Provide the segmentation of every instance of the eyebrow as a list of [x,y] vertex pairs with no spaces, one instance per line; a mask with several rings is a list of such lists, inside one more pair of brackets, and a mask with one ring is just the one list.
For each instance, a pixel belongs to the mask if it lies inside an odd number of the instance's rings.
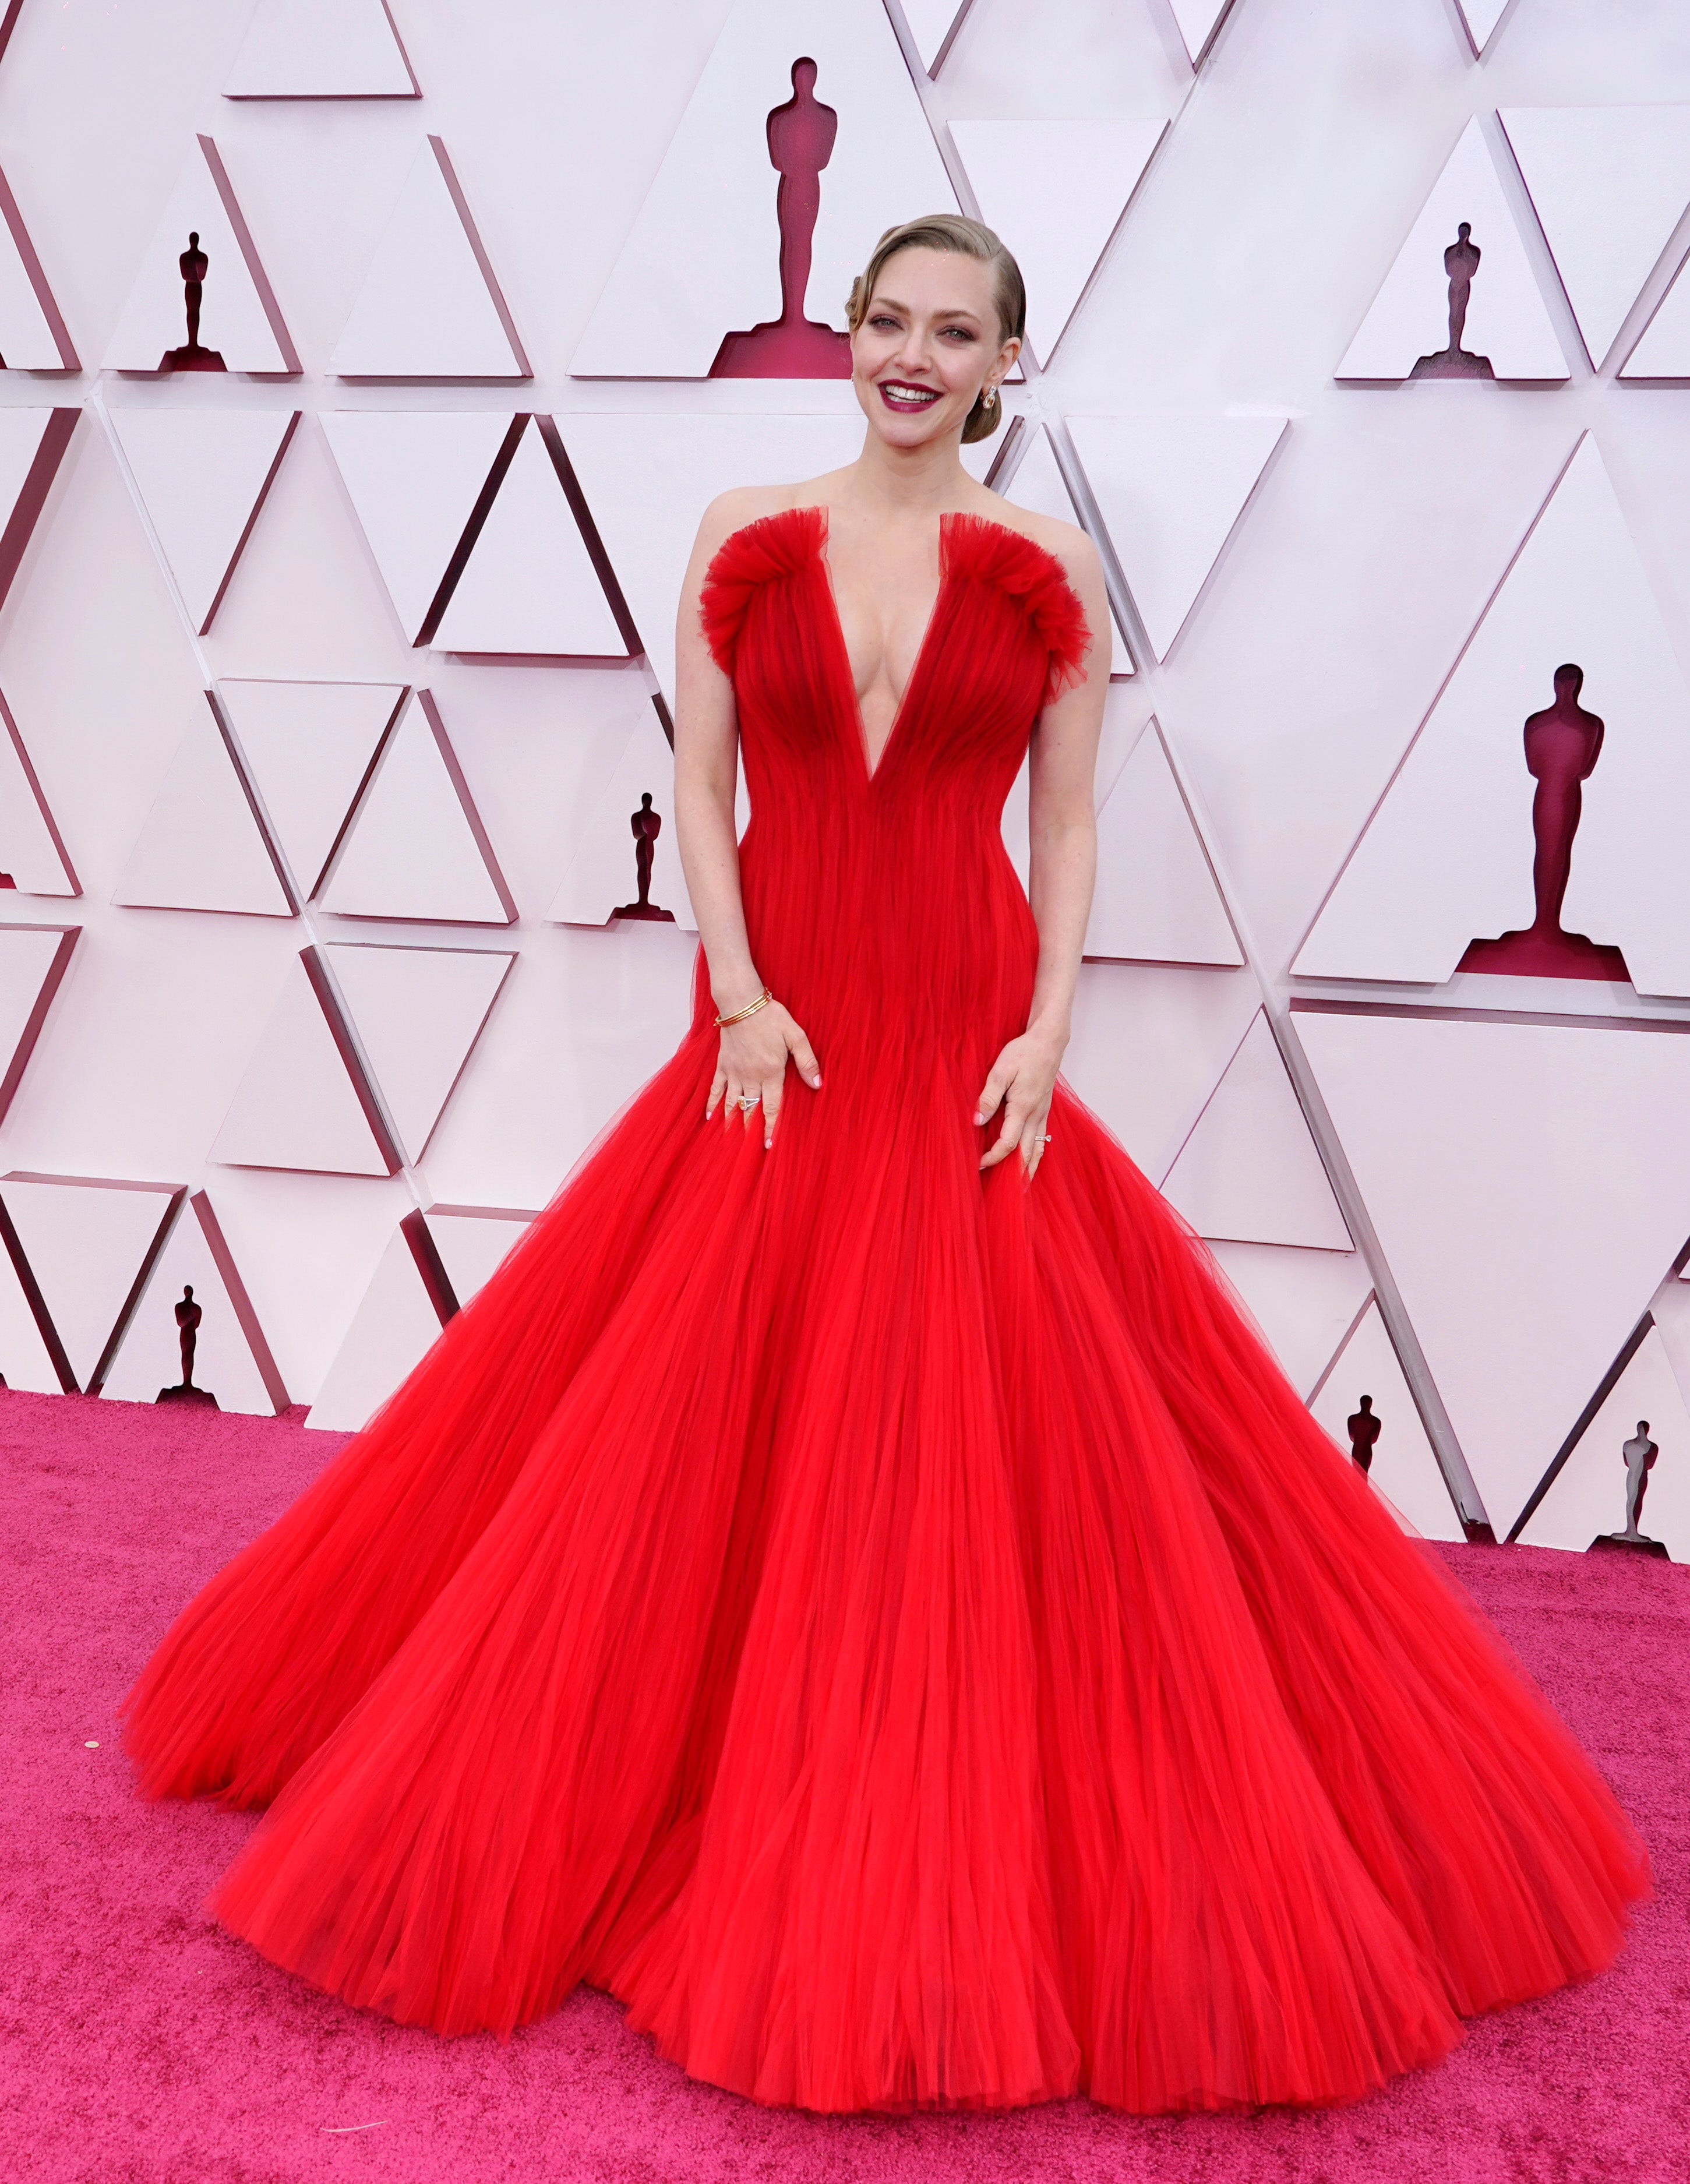
[[[979,323],[980,315],[969,307],[953,306],[945,308],[931,315],[936,317],[964,318]],[[871,309],[888,308],[909,314],[912,309],[908,304],[883,295],[878,295],[873,300]]]

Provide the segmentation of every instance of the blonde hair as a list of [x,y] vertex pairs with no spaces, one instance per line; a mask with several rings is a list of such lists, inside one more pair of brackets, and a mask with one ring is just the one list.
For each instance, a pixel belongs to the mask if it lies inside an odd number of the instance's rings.
[[[1025,286],[1017,262],[996,233],[980,222],[957,214],[940,213],[918,218],[884,231],[862,273],[854,281],[846,305],[847,325],[853,334],[862,322],[884,266],[897,254],[907,248],[923,248],[968,256],[990,266],[994,277],[994,296],[1001,341],[1023,338],[1026,308]],[[1001,399],[986,407],[978,397],[962,427],[962,440],[972,443],[990,436],[996,430],[1002,411]]]

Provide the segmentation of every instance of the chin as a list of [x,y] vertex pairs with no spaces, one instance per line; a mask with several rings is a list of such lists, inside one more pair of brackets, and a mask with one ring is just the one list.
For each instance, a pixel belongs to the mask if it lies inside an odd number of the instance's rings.
[[929,420],[874,419],[872,422],[882,438],[889,444],[901,448],[916,448],[957,436],[957,428],[933,422]]
[[941,406],[912,415],[902,415],[889,410],[873,386],[859,392],[858,398],[870,426],[886,443],[902,448],[914,448],[960,434],[961,421],[946,417]]

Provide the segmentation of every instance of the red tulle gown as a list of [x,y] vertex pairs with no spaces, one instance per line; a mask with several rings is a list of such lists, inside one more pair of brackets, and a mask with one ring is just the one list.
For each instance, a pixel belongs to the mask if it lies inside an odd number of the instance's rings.
[[217,1919],[271,1958],[345,2000],[443,2033],[510,2028],[555,2009],[578,1981],[609,1990],[687,2072],[761,2100],[828,2110],[1023,2104],[1074,2092],[1135,2111],[1345,2099],[1449,2049],[1464,2014],[1540,1994],[1608,1964],[1648,1875],[1642,1847],[1604,1782],[1497,1638],[1313,1423],[1192,1234],[1065,1084],[1034,1178],[1016,1155],[982,1173],[973,1103],[997,1051],[1026,1027],[1038,940],[999,822],[1041,701],[1075,669],[1088,633],[1058,562],[1009,527],[962,515],[943,521],[940,596],[884,755],[872,774],[828,574],[823,512],[803,507],[748,525],[715,557],[703,604],[710,645],[734,683],[752,815],[740,853],[754,961],[813,1041],[824,1082],[813,1092],[792,1072],[774,1143],[703,1113],[719,1047],[702,960],[687,1035],[374,1421],[183,1611],[129,1695],[127,1741],[146,1791],[272,1807],[210,1901]]

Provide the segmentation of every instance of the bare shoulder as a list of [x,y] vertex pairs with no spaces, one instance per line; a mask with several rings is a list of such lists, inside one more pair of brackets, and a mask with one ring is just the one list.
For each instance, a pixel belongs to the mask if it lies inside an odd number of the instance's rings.
[[786,505],[782,497],[790,488],[753,486],[731,488],[716,496],[706,507],[699,526],[698,545],[712,551],[737,530]]
[[712,551],[736,531],[764,517],[800,507],[824,504],[829,501],[839,473],[829,473],[813,479],[778,484],[754,485],[731,488],[717,495],[707,505],[700,526],[699,543]]

